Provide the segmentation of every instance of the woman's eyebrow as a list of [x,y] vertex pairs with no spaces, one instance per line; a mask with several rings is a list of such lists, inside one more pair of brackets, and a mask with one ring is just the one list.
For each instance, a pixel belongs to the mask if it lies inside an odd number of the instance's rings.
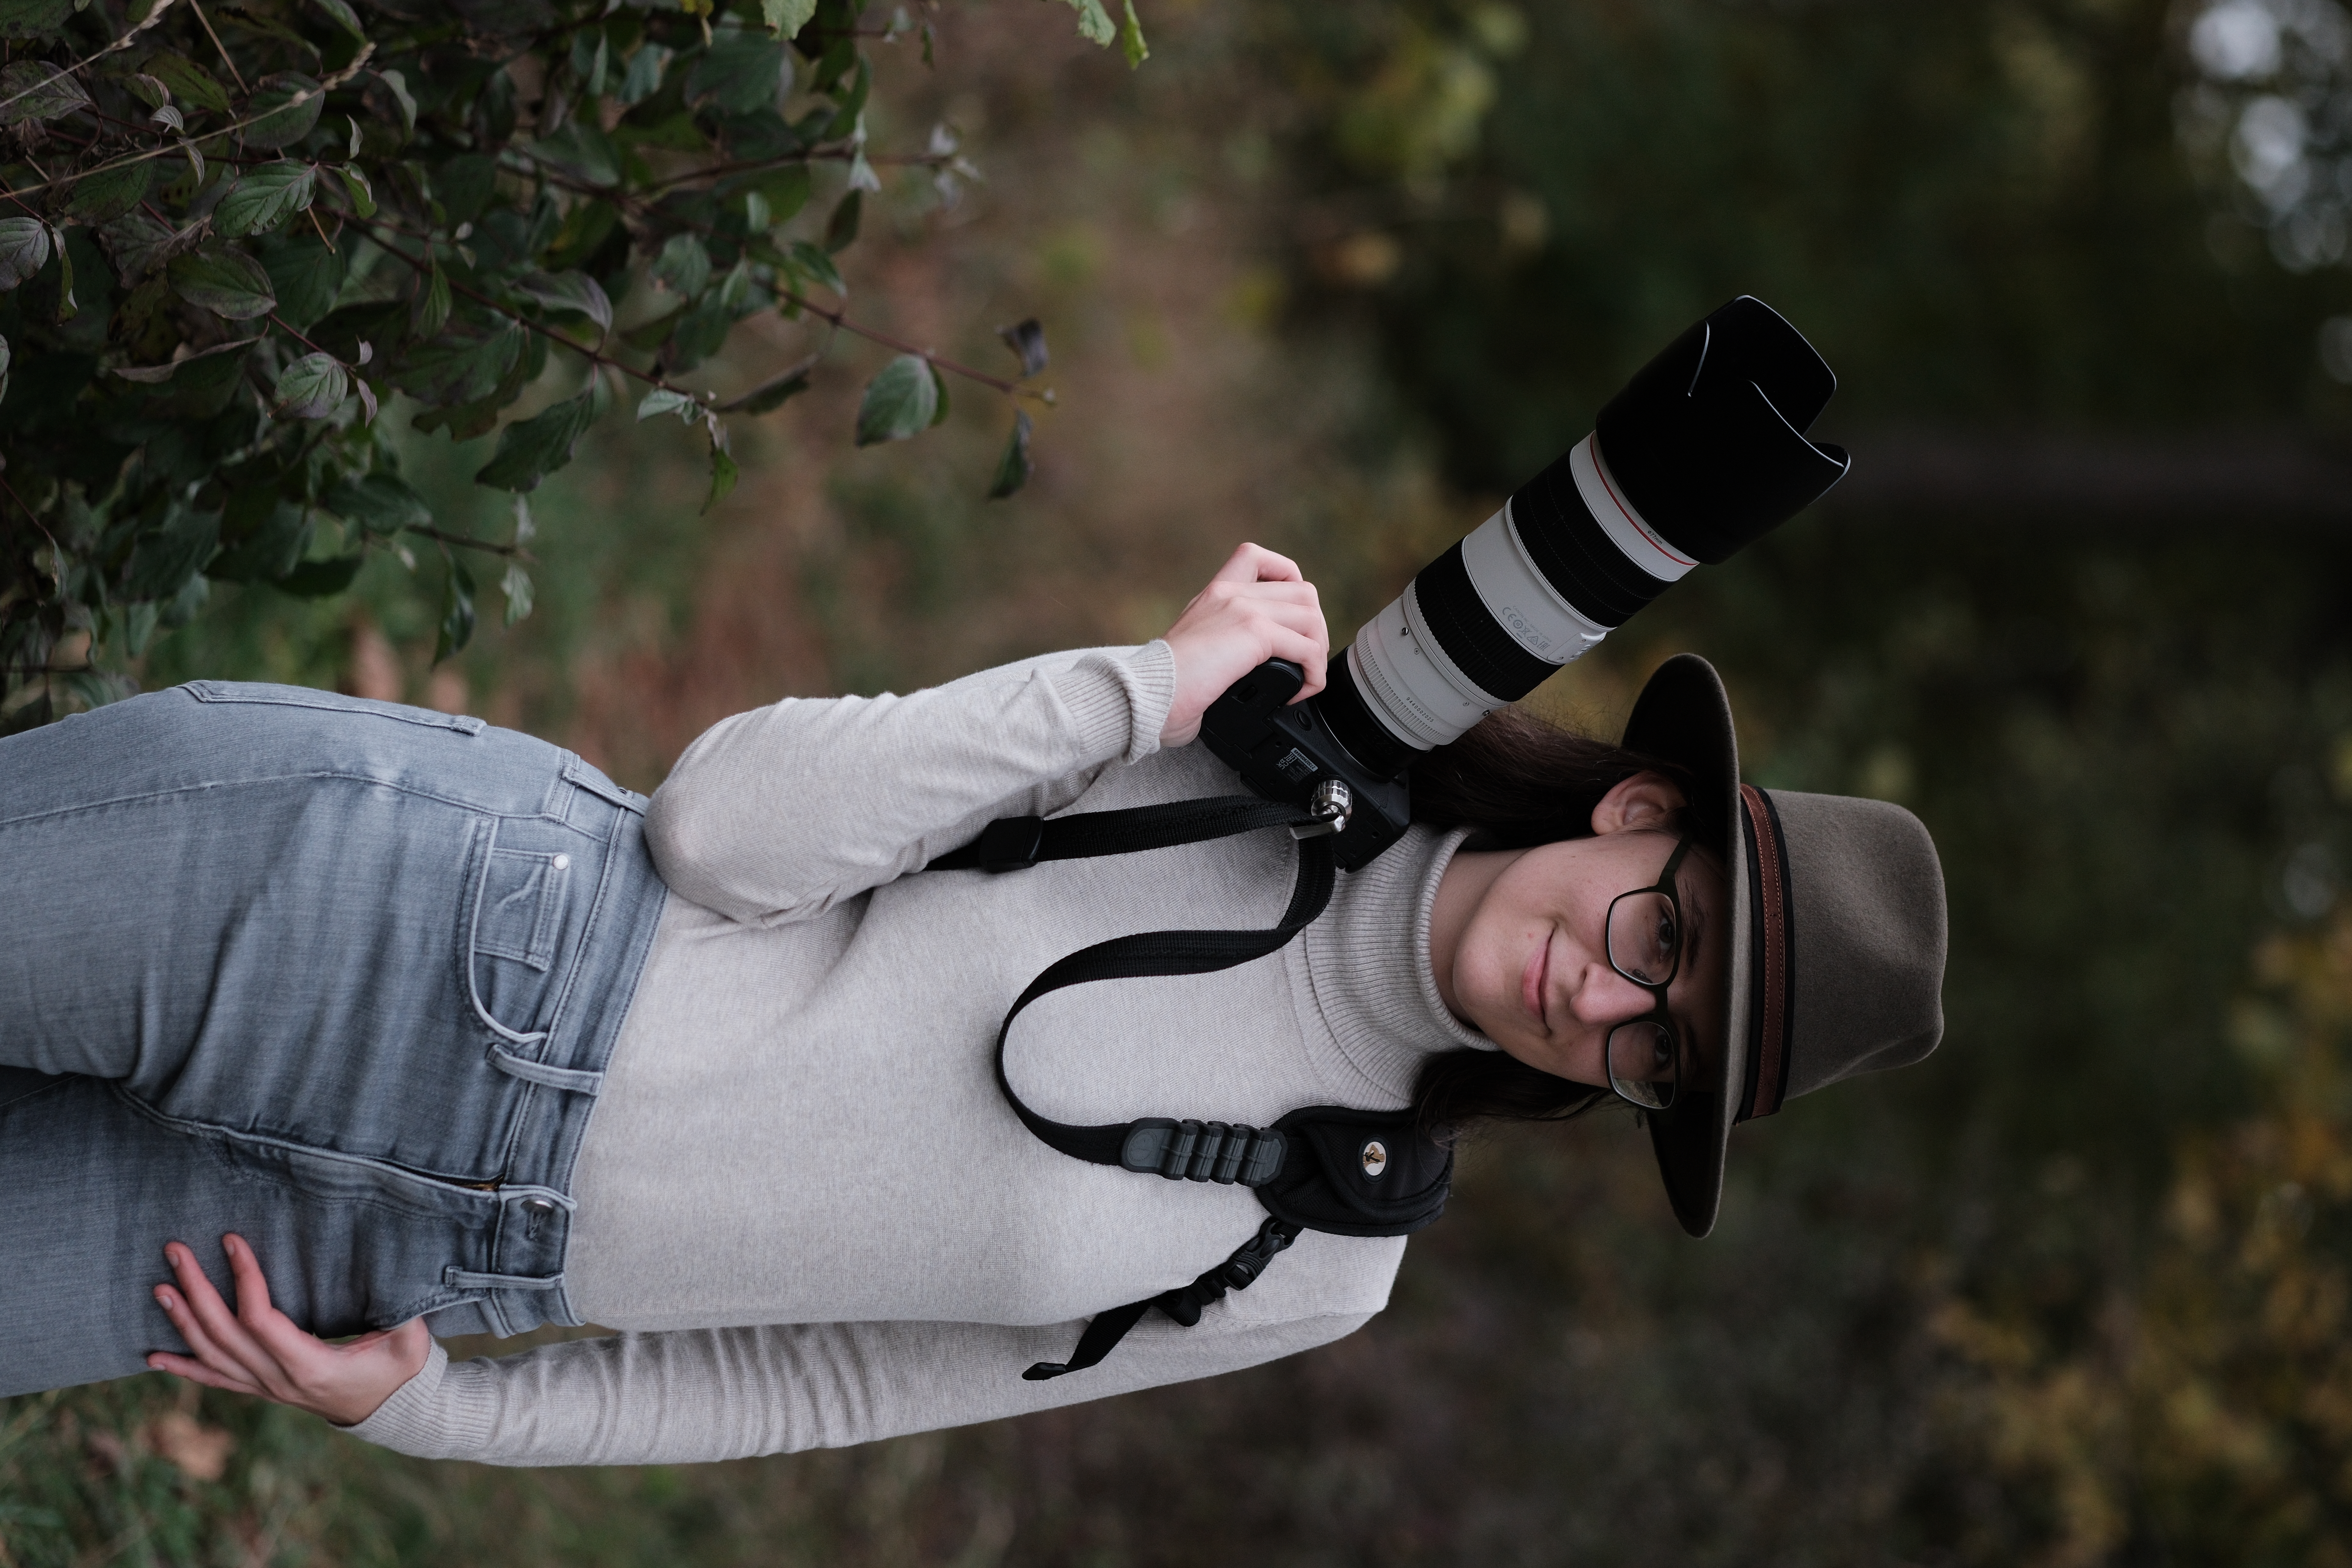
[[1704,907],[1693,896],[1693,887],[1682,877],[1678,876],[1676,893],[1684,912],[1685,924],[1682,957],[1686,961],[1696,959],[1702,951],[1706,929]]

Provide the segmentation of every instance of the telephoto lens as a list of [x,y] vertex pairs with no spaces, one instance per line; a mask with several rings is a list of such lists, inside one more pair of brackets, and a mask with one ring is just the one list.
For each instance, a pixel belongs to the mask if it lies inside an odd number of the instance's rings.
[[1336,863],[1354,870],[1396,842],[1410,820],[1409,769],[1417,755],[1455,739],[1492,710],[1519,699],[1701,563],[1717,564],[1820,498],[1847,471],[1847,453],[1805,436],[1835,388],[1835,374],[1799,331],[1761,300],[1742,295],[1690,328],[1635,374],[1601,409],[1592,432],[1510,497],[1500,510],[1431,563],[1331,661],[1326,690],[1293,705],[1304,675],[1295,665],[1272,660],[1234,684],[1204,715],[1202,738],[1259,795],[1309,805],[1334,833]]

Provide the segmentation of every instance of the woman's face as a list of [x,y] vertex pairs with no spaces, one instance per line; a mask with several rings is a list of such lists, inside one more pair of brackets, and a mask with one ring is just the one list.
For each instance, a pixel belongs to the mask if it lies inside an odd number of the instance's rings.
[[[1596,1086],[1606,1085],[1605,1042],[1612,1026],[1652,1014],[1654,994],[1611,967],[1606,946],[1607,910],[1618,894],[1655,886],[1676,845],[1683,816],[1680,792],[1659,775],[1644,773],[1624,781],[1595,809],[1595,836],[1524,850],[1457,855],[1442,883],[1433,921],[1432,956],[1441,994],[1450,1009],[1520,1061],[1556,1076]],[[1696,846],[1680,862],[1675,882],[1683,917],[1681,962],[1665,1000],[1685,1053],[1684,1082],[1712,1074],[1720,1059],[1725,993],[1726,883],[1720,863]]]

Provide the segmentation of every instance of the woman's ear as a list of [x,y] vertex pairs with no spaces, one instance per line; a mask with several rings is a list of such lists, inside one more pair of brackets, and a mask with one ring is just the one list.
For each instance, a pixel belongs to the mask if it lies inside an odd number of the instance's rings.
[[1686,804],[1684,794],[1675,783],[1656,772],[1647,770],[1632,774],[1612,786],[1596,805],[1592,815],[1592,830],[1597,836],[1638,829],[1674,829]]

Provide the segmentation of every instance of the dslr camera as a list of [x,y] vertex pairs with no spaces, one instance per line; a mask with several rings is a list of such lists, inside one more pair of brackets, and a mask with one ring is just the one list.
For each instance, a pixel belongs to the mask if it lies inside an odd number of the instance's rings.
[[1601,411],[1592,432],[1509,498],[1499,511],[1428,565],[1330,661],[1326,689],[1295,704],[1305,671],[1286,660],[1270,660],[1236,682],[1204,714],[1202,737],[1258,795],[1313,810],[1343,870],[1364,866],[1401,837],[1411,819],[1409,772],[1420,753],[1454,740],[1490,710],[1521,698],[1700,563],[1717,563],[1813,502],[1846,473],[1848,454],[1805,436],[1835,388],[1834,374],[1798,331],[1759,300],[1742,295],[1694,325],[1644,366]]

